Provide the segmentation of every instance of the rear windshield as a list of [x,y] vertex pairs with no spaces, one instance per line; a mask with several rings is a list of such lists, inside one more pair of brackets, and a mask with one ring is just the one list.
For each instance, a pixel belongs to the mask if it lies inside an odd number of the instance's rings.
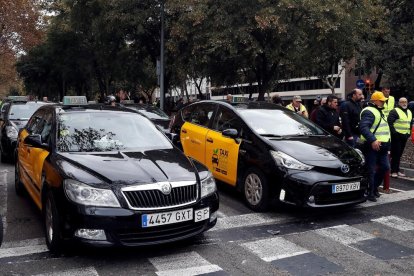
[[39,103],[41,102],[36,103],[32,102],[34,103],[18,104],[12,104],[9,113],[9,119],[12,120],[29,120],[29,119],[33,114],[40,106],[44,105],[44,103]]
[[314,135],[325,135],[325,133],[319,126],[297,114],[286,110],[278,109],[241,109],[239,111],[242,117],[247,124],[259,134],[265,136],[291,136]]
[[138,150],[167,149],[172,148],[170,141],[157,129],[153,123],[146,118],[136,113],[112,112],[83,112],[61,113],[58,120],[59,127],[58,134],[58,151],[65,152],[95,152],[125,150]]

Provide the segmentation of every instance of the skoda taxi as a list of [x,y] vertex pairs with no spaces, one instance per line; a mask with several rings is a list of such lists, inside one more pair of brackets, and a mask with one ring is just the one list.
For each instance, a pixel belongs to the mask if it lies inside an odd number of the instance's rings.
[[340,140],[334,137],[310,121],[283,107],[263,102],[254,102],[233,104],[217,101],[202,101],[190,105],[180,110],[172,122],[171,132],[180,136],[176,143],[186,155],[206,165],[213,173],[215,179],[241,190],[247,204],[254,211],[265,211],[270,203],[280,201],[308,207],[325,207],[356,204],[365,201],[364,193],[368,184],[364,167],[364,158],[361,152],[350,147]]
[[109,245],[138,246],[169,242],[187,238],[201,233],[214,226],[217,220],[219,200],[214,179],[208,169],[198,161],[187,157],[178,149],[172,145],[170,141],[150,120],[134,111],[120,107],[96,105],[88,105],[85,97],[65,97],[62,105],[46,105],[37,110],[19,134],[15,170],[15,188],[18,195],[26,190],[44,216],[44,223],[47,247],[53,252],[57,253],[64,249],[68,241],[74,240],[89,244],[104,246]]

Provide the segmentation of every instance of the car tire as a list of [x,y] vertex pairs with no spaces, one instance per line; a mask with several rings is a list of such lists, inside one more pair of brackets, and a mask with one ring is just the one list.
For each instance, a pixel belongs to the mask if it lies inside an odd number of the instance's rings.
[[46,244],[51,253],[55,255],[60,255],[63,250],[63,241],[61,235],[61,229],[59,216],[56,205],[54,197],[52,192],[48,192],[47,196],[44,202],[44,228],[45,232]]
[[25,190],[24,186],[20,179],[20,167],[17,160],[16,159],[15,168],[15,192],[18,196],[22,196],[24,194],[24,190]]
[[243,189],[242,188],[243,195],[247,204],[249,208],[255,211],[260,212],[266,211],[269,207],[270,203],[270,191],[267,179],[263,172],[255,168],[251,168],[247,170],[244,176],[242,185]]

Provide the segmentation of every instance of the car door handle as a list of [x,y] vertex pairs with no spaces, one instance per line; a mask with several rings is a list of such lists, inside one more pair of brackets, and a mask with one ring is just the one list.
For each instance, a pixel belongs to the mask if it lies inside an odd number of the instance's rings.
[[181,132],[183,133],[187,133],[187,130],[186,129],[182,129]]
[[210,143],[213,143],[213,139],[209,137],[209,139],[208,137],[206,141]]

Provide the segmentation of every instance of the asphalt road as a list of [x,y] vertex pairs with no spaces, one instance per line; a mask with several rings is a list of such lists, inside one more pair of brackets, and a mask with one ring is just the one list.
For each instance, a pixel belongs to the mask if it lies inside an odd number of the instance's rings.
[[0,251],[0,275],[188,275],[332,275],[414,275],[414,180],[391,179],[391,188],[396,189],[390,194],[383,194],[376,203],[368,202],[356,207],[325,210],[306,210],[288,206],[275,206],[269,213],[254,213],[244,206],[240,195],[225,187],[219,186],[221,200],[219,221],[216,227],[199,237],[183,242],[166,245],[141,248],[109,248],[103,249],[76,247],[64,256],[56,257],[49,254],[45,245],[40,213],[28,196],[19,197],[14,194],[14,166],[2,164],[0,168],[0,211],[5,227],[4,241]]

